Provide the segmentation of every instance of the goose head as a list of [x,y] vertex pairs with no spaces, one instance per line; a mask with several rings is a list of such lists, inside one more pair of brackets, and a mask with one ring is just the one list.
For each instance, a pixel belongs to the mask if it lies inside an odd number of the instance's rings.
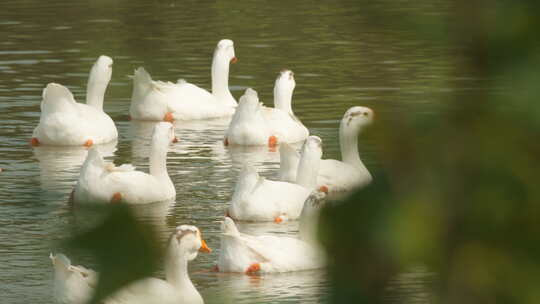
[[86,103],[100,110],[103,110],[103,102],[104,96],[107,86],[111,79],[112,73],[112,67],[113,61],[109,56],[101,55],[96,61],[92,67],[90,73],[87,85]]
[[341,128],[346,130],[350,130],[356,133],[360,131],[360,129],[372,123],[374,118],[374,112],[370,108],[358,106],[356,106],[347,110],[342,119],[341,124]]
[[59,253],[55,255],[52,253],[50,253],[49,259],[50,257],[52,263],[55,268],[56,269],[60,269],[67,270],[71,265],[69,258],[68,258],[63,254]]
[[50,258],[54,268],[56,278],[66,278],[72,272],[71,269],[71,261],[63,254],[59,253],[55,255],[51,253],[50,254],[49,258]]
[[221,59],[225,62],[230,63],[236,63],[238,60],[235,55],[234,44],[232,40],[228,39],[224,39],[219,41],[215,50],[214,54],[214,58],[217,59]]
[[202,238],[200,230],[196,227],[191,225],[180,225],[182,226],[177,226],[175,230],[171,235],[168,246],[169,246],[169,254],[171,254],[173,258],[177,258],[181,255],[184,255],[189,262],[197,257],[198,252],[203,252],[210,253],[211,249],[207,245],[205,241]]
[[276,79],[274,89],[274,105],[275,107],[284,111],[292,113],[291,102],[293,92],[295,88],[296,84],[294,77],[294,73],[290,70],[284,69],[286,70],[282,70]]
[[320,137],[312,135],[307,138],[302,148],[302,155],[307,154],[311,155],[316,158],[320,159],[322,156],[322,141]]
[[112,58],[109,57],[104,55],[101,55],[96,61],[92,67],[91,72],[91,77],[95,75],[96,76],[93,80],[95,81],[104,82],[108,83],[111,79],[112,73],[112,68],[113,62]]
[[280,89],[288,92],[292,92],[294,89],[296,84],[294,76],[294,74],[291,70],[285,69],[280,72],[280,73],[277,77],[275,83],[275,90],[276,90]]
[[178,140],[175,135],[174,130],[174,125],[168,122],[158,122],[154,128],[154,129],[152,137],[152,141],[156,144],[160,146],[168,146],[170,142],[171,143],[174,143],[178,141]]

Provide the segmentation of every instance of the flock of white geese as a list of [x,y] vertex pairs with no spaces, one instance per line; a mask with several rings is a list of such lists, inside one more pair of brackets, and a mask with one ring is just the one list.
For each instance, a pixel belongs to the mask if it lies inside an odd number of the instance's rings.
[[[132,165],[126,164],[119,166],[106,162],[94,146],[117,140],[118,134],[114,121],[103,111],[104,95],[112,73],[112,59],[101,55],[91,69],[87,86],[86,103],[77,103],[68,88],[52,82],[43,90],[40,121],[33,133],[31,144],[35,146],[45,145],[60,146],[87,146],[89,151],[71,198],[75,204],[94,203],[112,203],[143,204],[174,199],[176,195],[175,187],[168,174],[166,164],[169,145],[176,142],[173,121],[202,120],[233,116],[223,138],[225,145],[266,146],[272,149],[280,148],[280,163],[279,180],[270,180],[260,176],[254,167],[247,165],[241,171],[221,227],[221,244],[216,270],[223,272],[237,272],[249,274],[295,271],[325,267],[325,257],[313,235],[321,198],[349,192],[370,182],[371,176],[359,157],[357,139],[361,129],[372,122],[374,114],[370,108],[357,106],[350,108],[342,118],[339,131],[342,160],[322,159],[321,138],[312,135],[292,111],[292,98],[295,82],[293,71],[281,71],[274,84],[274,108],[260,104],[256,91],[248,88],[237,104],[228,87],[229,64],[237,61],[232,40],[224,39],[218,43],[214,53],[211,70],[212,88],[211,93],[182,79],[174,83],[153,80],[143,67],[135,69],[130,110],[130,120],[157,121],[152,134],[148,173],[137,171]],[[187,267],[188,262],[196,258],[199,251],[210,252],[197,226],[179,225],[168,239],[165,263],[165,279],[148,278],[134,282],[109,296],[103,303],[203,303],[203,299],[190,280]],[[65,255],[59,253],[50,255],[55,270],[54,295],[58,303],[86,303],[91,299],[99,277],[97,273],[82,266],[74,266]],[[235,221],[275,221],[300,220],[298,237],[267,235],[254,236],[242,233],[235,226]],[[288,143],[304,142],[299,153]]]

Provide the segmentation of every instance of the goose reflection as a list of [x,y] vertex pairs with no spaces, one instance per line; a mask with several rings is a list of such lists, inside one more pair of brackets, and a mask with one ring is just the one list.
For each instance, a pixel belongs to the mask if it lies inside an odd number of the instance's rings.
[[[167,217],[171,215],[176,203],[174,199],[144,204],[125,204],[129,208],[130,212],[137,220],[150,226],[152,226],[157,237],[164,241],[166,240],[170,233],[171,227],[168,226]],[[70,209],[73,213],[73,225],[74,225],[82,230],[90,230],[102,224],[110,212],[107,212],[108,208],[115,204],[88,204],[72,203]]]
[[[229,119],[215,119],[206,121],[178,121],[174,123],[175,129],[175,133],[180,142],[170,147],[171,152],[177,154],[185,154],[194,152],[209,151],[211,146],[223,139],[223,135],[228,124]],[[139,159],[143,159],[149,157],[150,147],[150,140],[154,125],[159,122],[148,121],[131,121],[130,126],[130,134],[133,139],[132,146],[132,157]]]
[[[130,125],[129,134],[132,139],[131,145],[132,149],[132,155],[133,161],[136,166],[147,164],[147,161],[145,161],[150,155],[151,145],[150,145],[152,133],[155,127],[158,122],[150,121],[131,121]],[[179,145],[169,145],[169,151],[170,151]]]
[[[280,273],[261,276],[247,276],[243,274],[218,274],[217,278],[220,290],[226,290],[228,293],[221,295],[226,298],[230,298],[235,303],[234,299],[244,299],[246,294],[250,294],[250,302],[264,303],[285,301],[295,299],[299,302],[306,297],[313,297],[313,295],[322,295],[322,290],[324,279],[325,274],[323,270],[311,270],[309,271],[304,271],[288,273]],[[207,289],[206,292],[214,292]]]
[[[45,190],[54,191],[62,191],[70,188],[76,183],[79,173],[82,164],[86,158],[88,151],[87,147],[71,146],[38,146],[33,149],[34,155],[39,162],[41,187]],[[106,144],[94,145],[103,156],[113,156],[116,150],[117,142],[116,141]]]
[[[279,169],[280,158],[279,149],[270,149],[265,146],[231,146],[225,147],[223,143],[219,142],[214,144],[212,147],[213,154],[216,160],[221,160],[230,159],[232,167],[239,170],[247,163],[257,167],[259,172],[272,171]],[[300,141],[300,143],[288,144],[295,149],[299,150],[302,144]]]
[[286,221],[278,224],[273,222],[255,222],[235,221],[237,228],[243,233],[251,235],[258,235],[271,234],[295,237],[299,234],[299,221]]
[[134,215],[140,220],[149,224],[153,226],[156,232],[164,241],[170,233],[170,226],[169,228],[166,221],[166,217],[170,215],[176,202],[173,200],[169,200],[167,201],[156,202],[148,204],[130,205],[130,209],[132,210]]

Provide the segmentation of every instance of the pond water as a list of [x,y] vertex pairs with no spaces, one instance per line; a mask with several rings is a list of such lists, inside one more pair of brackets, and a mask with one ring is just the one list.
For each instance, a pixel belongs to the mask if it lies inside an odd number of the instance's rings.
[[[107,91],[104,107],[116,124],[120,135],[118,144],[108,147],[108,158],[117,164],[132,163],[140,169],[147,170],[148,138],[153,124],[131,122],[127,120],[132,84],[128,77],[136,67],[143,66],[157,79],[173,81],[182,78],[208,89],[210,85],[210,65],[215,44],[222,38],[234,39],[238,63],[231,67],[229,85],[237,100],[246,88],[253,87],[266,105],[271,105],[274,80],[281,68],[294,70],[297,84],[293,99],[294,111],[312,133],[323,138],[324,158],[339,158],[338,127],[342,115],[350,106],[361,105],[373,108],[379,123],[384,122],[386,114],[406,111],[412,105],[425,104],[422,115],[432,115],[439,99],[450,93],[463,78],[452,76],[452,50],[446,45],[417,37],[412,30],[369,15],[370,10],[383,11],[385,16],[412,14],[427,16],[445,14],[446,7],[429,5],[430,1],[393,1],[379,7],[366,8],[356,1],[339,1],[316,4],[302,0],[278,4],[274,1],[132,1],[4,0],[0,6],[0,140],[0,248],[0,295],[3,303],[52,303],[52,270],[48,255],[66,235],[65,228],[74,216],[66,201],[77,179],[80,166],[86,155],[86,149],[31,148],[28,142],[39,119],[42,88],[51,81],[69,86],[78,101],[84,100],[88,71],[98,56],[104,54],[114,59],[112,80]],[[329,291],[329,284],[322,270],[252,278],[244,275],[219,275],[205,270],[212,269],[219,253],[219,223],[229,202],[238,172],[244,162],[253,162],[261,174],[269,178],[276,178],[280,155],[263,149],[246,151],[227,149],[222,143],[226,123],[215,121],[210,124],[203,122],[176,123],[176,132],[181,141],[169,149],[168,170],[176,187],[177,195],[175,204],[147,207],[147,212],[159,219],[164,234],[180,224],[194,224],[200,228],[213,252],[208,255],[201,254],[190,266],[191,277],[208,303],[245,303],[324,302]],[[368,130],[360,138],[360,154],[369,169],[380,166],[375,157],[382,148]],[[241,224],[241,231],[296,235],[297,223],[292,222],[281,225]],[[419,276],[414,276],[414,284],[402,279],[401,289],[414,285],[412,298],[421,303],[425,297]],[[71,256],[74,262],[94,266],[87,256]]]

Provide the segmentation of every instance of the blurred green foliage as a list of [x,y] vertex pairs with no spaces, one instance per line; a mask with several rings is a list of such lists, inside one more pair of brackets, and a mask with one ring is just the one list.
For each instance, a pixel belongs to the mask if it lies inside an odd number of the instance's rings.
[[[538,33],[540,4],[536,1],[448,1],[452,6],[452,16],[444,19],[424,18],[418,15],[401,18],[403,26],[411,25],[411,20],[421,28],[448,29],[446,33],[437,30],[431,37],[451,43],[464,52],[466,58],[455,66],[455,75],[469,75],[485,84],[480,88],[461,90],[456,87],[451,99],[439,101],[447,104],[435,115],[419,118],[414,111],[421,111],[421,105],[407,112],[387,118],[372,131],[385,151],[379,155],[382,169],[374,173],[374,183],[351,196],[346,202],[332,206],[323,212],[320,233],[331,260],[329,271],[333,284],[332,300],[336,303],[384,303],[389,282],[399,274],[419,264],[436,274],[429,303],[537,303],[540,296],[540,193],[538,168],[540,164],[540,89],[540,46]],[[419,30],[418,35],[426,35],[426,30]]]
[[102,222],[89,230],[82,233],[76,233],[75,237],[67,241],[67,245],[73,249],[82,249],[86,250],[95,257],[99,266],[99,282],[91,303],[98,303],[110,294],[133,281],[153,275],[161,266],[160,262],[163,258],[163,250],[154,228],[150,223],[142,221],[135,216],[129,206],[121,204],[106,206],[81,207],[78,211],[81,216],[92,218],[98,217],[103,218]]

